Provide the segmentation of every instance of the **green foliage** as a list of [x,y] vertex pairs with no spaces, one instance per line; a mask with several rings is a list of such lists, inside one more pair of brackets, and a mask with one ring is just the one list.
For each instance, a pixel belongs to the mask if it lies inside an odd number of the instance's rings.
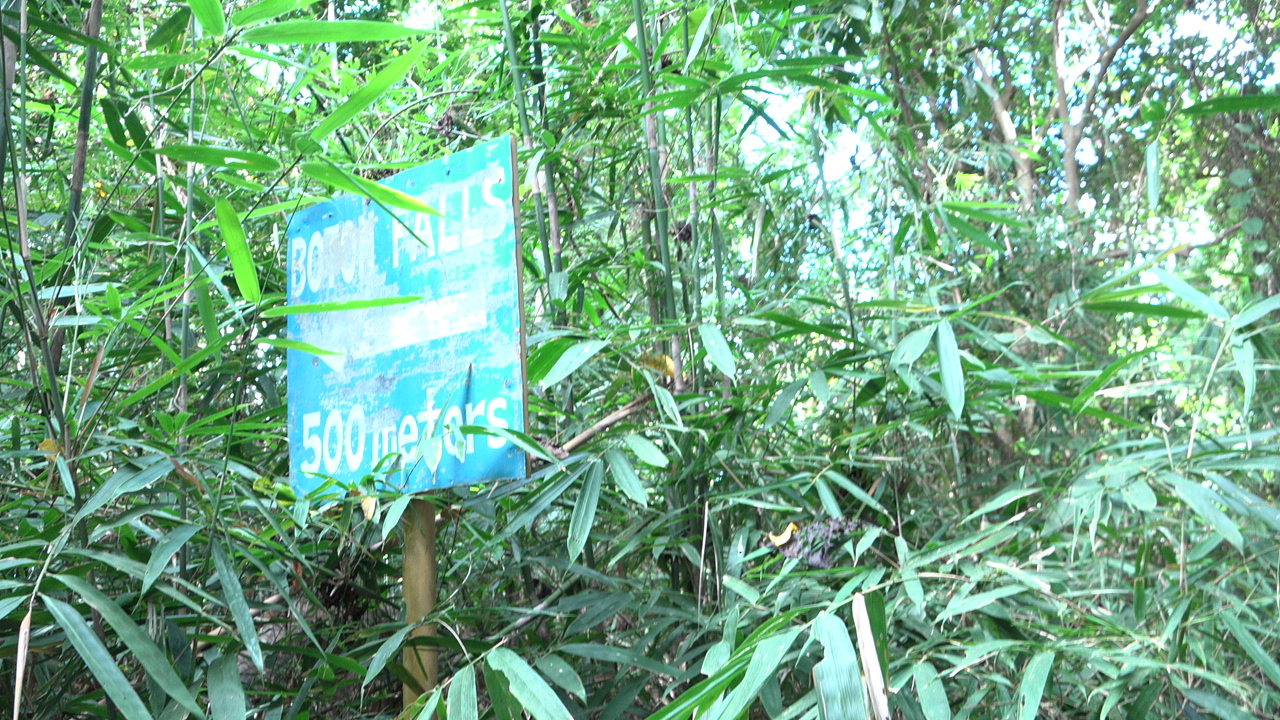
[[[825,718],[1272,717],[1280,712],[1277,385],[1277,112],[1270,10],[1223,3],[1208,8],[1070,3],[734,3],[404,4],[197,1],[128,7],[105,0],[99,31],[87,5],[30,4],[6,13],[0,199],[6,250],[0,273],[0,460],[7,470],[0,495],[0,686],[14,688],[20,717],[392,717],[401,712],[402,649],[430,643],[447,687],[423,695],[404,716],[473,720]],[[406,498],[379,476],[299,498],[287,484],[285,349],[334,354],[287,337],[284,316],[413,303],[412,297],[286,306],[289,213],[343,191],[403,212],[437,212],[376,178],[520,128],[531,422],[528,434],[476,425],[458,431],[506,438],[538,460],[529,480],[441,493],[439,634],[423,639],[404,618],[398,576]],[[1224,41],[1194,31],[1209,22],[1248,29]]]

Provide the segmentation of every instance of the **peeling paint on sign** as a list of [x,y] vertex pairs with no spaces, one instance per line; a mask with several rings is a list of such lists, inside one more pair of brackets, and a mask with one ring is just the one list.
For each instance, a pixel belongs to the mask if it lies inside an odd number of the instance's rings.
[[312,491],[330,478],[352,485],[372,476],[409,492],[526,476],[525,454],[503,438],[460,433],[461,425],[480,425],[524,431],[526,412],[518,245],[514,209],[516,181],[511,138],[501,138],[392,176],[381,182],[427,203],[442,216],[396,210],[394,215],[367,198],[349,195],[298,212],[289,224],[288,299],[289,305],[410,296],[421,300],[384,307],[289,316],[289,337],[338,355],[315,355],[291,348],[288,353],[291,482],[302,491]]

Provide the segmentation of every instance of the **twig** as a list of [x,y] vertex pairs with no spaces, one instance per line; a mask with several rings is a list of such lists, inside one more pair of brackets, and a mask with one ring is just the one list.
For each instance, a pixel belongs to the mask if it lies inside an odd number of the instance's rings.
[[566,453],[570,453],[591,439],[600,432],[637,413],[652,400],[653,396],[651,392],[646,393],[602,419],[586,430],[569,440],[561,446]]

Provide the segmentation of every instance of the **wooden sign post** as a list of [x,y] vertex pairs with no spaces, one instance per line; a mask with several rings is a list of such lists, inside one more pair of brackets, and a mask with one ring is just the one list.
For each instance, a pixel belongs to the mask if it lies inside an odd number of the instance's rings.
[[[405,540],[403,567],[403,591],[405,602],[407,623],[422,623],[434,610],[437,598],[436,519],[434,505],[425,495],[412,500],[401,521]],[[432,691],[438,684],[437,647],[418,645],[404,647],[402,663],[423,693]],[[411,633],[411,638],[436,637],[435,624],[422,624]],[[404,686],[404,705],[407,709],[419,698],[419,691],[406,682]]]

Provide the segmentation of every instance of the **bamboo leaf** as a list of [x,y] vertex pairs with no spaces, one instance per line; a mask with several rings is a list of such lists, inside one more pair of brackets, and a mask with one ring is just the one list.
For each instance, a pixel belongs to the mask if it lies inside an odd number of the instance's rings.
[[[12,718],[18,720],[20,714],[22,697],[25,684],[26,669],[30,659],[30,641],[33,610],[30,606],[20,622],[16,640],[15,657],[13,712]],[[16,598],[20,602],[13,604],[15,608],[25,598]],[[9,611],[13,610],[10,606]]]
[[258,344],[289,350],[293,350],[319,356],[342,356],[344,353],[322,349],[312,344],[301,341],[295,340],[275,338],[261,338],[257,340]]
[[636,434],[630,434],[623,437],[624,443],[636,454],[640,461],[655,467],[665,467],[669,464],[669,460],[656,444],[644,436]]
[[1246,327],[1272,312],[1280,309],[1280,295],[1276,295],[1250,305],[1240,312],[1232,321],[1232,326],[1238,329]]
[[1241,376],[1245,392],[1241,416],[1247,419],[1256,390],[1257,376],[1255,360],[1255,348],[1251,339],[1245,339],[1241,342],[1232,344],[1233,356],[1236,362],[1237,369]]
[[292,11],[310,3],[315,0],[262,0],[234,13],[231,17],[232,24],[238,27],[247,27],[274,18]]
[[237,655],[225,654],[220,656],[210,664],[207,680],[211,713],[213,720],[242,720],[247,717],[246,697],[240,679]]
[[820,720],[865,720],[867,716],[867,700],[857,653],[846,625],[839,617],[828,612],[821,612],[810,627],[810,634],[817,639],[824,649],[824,659],[815,665],[813,670],[815,687],[819,697],[818,706]]
[[567,541],[570,562],[575,562],[584,548],[594,524],[603,474],[603,468],[598,461],[593,463],[584,480],[573,510]]
[[363,110],[376,101],[394,85],[404,78],[415,65],[428,44],[426,39],[416,44],[408,51],[392,62],[366,82],[345,102],[335,110],[312,131],[311,136],[313,140],[320,141],[339,128],[344,126]]
[[[860,592],[854,595],[851,610],[854,622],[859,655],[872,715],[878,720],[889,720],[887,677],[888,669],[882,650],[887,648],[887,642],[882,603],[875,592],[870,595],[872,602],[868,605],[867,596]],[[905,544],[899,546],[899,554],[905,567],[906,563]],[[914,602],[923,607],[918,598],[913,598]],[[919,594],[918,579],[915,583]]]
[[1232,702],[1214,693],[1206,691],[1187,688],[1180,688],[1180,692],[1189,700],[1205,710],[1223,720],[1257,720],[1256,716],[1248,712]]
[[935,668],[927,661],[923,661],[916,666],[914,673],[914,678],[917,695],[922,709],[927,720],[951,720],[952,715],[947,696],[942,680],[938,675]]
[[449,686],[446,713],[446,720],[477,720],[479,716],[474,665],[469,664],[459,669],[455,674]]
[[112,628],[155,683],[169,696],[198,718],[204,718],[203,709],[175,671],[164,653],[147,634],[134,623],[130,616],[105,594],[82,578],[72,575],[53,575],[56,579],[78,595],[101,615]]
[[209,545],[225,601],[231,612],[240,638],[252,662],[259,672],[263,672],[264,668],[262,652],[260,647],[258,632],[237,574],[221,544],[215,541]]
[[355,42],[374,42],[398,39],[422,34],[424,31],[384,22],[353,20],[325,21],[312,20],[293,20],[250,28],[241,33],[240,40],[245,43],[285,45],[298,45]]
[[1139,315],[1177,319],[1200,319],[1204,317],[1203,313],[1172,305],[1129,301],[1104,301],[1085,303],[1083,307],[1085,311],[1113,314],[1120,314],[1131,313]]
[[1162,284],[1180,298],[1205,314],[1224,320],[1230,320],[1230,315],[1222,305],[1163,268],[1154,267],[1150,270]]
[[946,319],[937,325],[937,347],[939,358],[941,378],[944,396],[951,410],[953,416],[957,421],[961,418],[965,403],[965,384],[963,371],[955,338],[951,325]]
[[496,720],[522,720],[523,716],[521,709],[510,693],[509,684],[504,676],[485,664],[482,669],[485,681],[485,689],[493,708]]
[[1224,612],[1219,616],[1240,645],[1263,673],[1276,687],[1280,689],[1280,665],[1262,646],[1237,617],[1229,612]]
[[319,181],[333,186],[338,189],[353,193],[391,207],[438,216],[442,215],[433,208],[420,200],[396,189],[355,176],[327,162],[306,162],[299,165],[301,172]]
[[219,199],[216,204],[215,211],[236,281],[242,295],[250,303],[257,304],[262,298],[255,263],[247,242],[246,234],[235,211],[227,200]]
[[590,340],[580,342],[569,348],[560,356],[539,384],[544,388],[549,387],[559,382],[573,373],[601,350],[608,345],[608,341],[598,340]]
[[536,720],[572,720],[571,716],[553,689],[522,659],[514,652],[506,648],[499,647],[490,652],[486,661],[495,670],[503,674],[508,681],[511,693],[526,711]]
[[807,377],[793,381],[782,389],[770,407],[764,423],[764,429],[768,429],[776,425],[785,417],[790,415],[792,404],[797,394],[804,388],[808,381]]
[[1219,507],[1222,501],[1216,493],[1203,485],[1171,473],[1164,473],[1160,477],[1174,489],[1192,511],[1208,524],[1210,528],[1219,533],[1238,550],[1243,550],[1243,538],[1237,524],[1228,517]]
[[188,4],[194,17],[200,25],[206,37],[220,37],[226,34],[226,22],[222,5],[219,0],[188,0]]
[[415,624],[406,624],[381,644],[371,659],[361,687],[366,687],[381,673],[389,659],[400,649],[409,633],[417,627]]
[[299,304],[273,307],[265,310],[261,313],[261,317],[266,318],[282,317],[287,315],[344,311],[386,307],[411,303],[423,300],[422,296],[401,296],[397,297],[377,298],[372,299]]
[[1153,142],[1147,145],[1145,153],[1146,192],[1149,210],[1154,212],[1159,204],[1161,188],[1159,142]]
[[151,715],[120,669],[115,659],[95,634],[92,628],[72,606],[42,594],[43,602],[74,648],[119,711],[130,720],[151,720]]
[[732,720],[742,715],[764,686],[765,682],[774,674],[786,655],[788,650],[800,632],[799,627],[761,640],[754,649],[742,681],[727,697],[724,703],[715,711],[708,712],[704,720]]
[[954,616],[961,615],[978,610],[998,600],[1025,592],[1028,588],[1021,585],[1011,585],[983,592],[968,596],[962,599],[958,598],[952,600],[944,611],[935,618],[934,622],[942,622]]
[[700,325],[698,330],[707,354],[713,365],[725,375],[731,378],[736,377],[736,364],[732,352],[728,343],[720,329],[717,325],[708,322]]
[[558,648],[561,652],[592,660],[632,666],[659,675],[664,675],[670,677],[676,677],[681,673],[677,669],[630,649],[589,643],[566,644]]
[[1259,95],[1230,96],[1214,98],[1183,108],[1181,113],[1194,116],[1223,113],[1231,113],[1256,110],[1280,110],[1280,95]]
[[910,367],[926,350],[937,328],[937,324],[915,330],[903,337],[891,355],[890,364],[893,365]]
[[647,508],[648,502],[647,491],[625,454],[616,449],[611,449],[604,452],[604,457],[609,466],[611,474],[620,489],[631,499],[642,506]]
[[154,152],[178,161],[217,167],[218,166],[272,173],[279,171],[281,167],[280,163],[270,156],[255,152],[202,145],[190,145],[176,144],[157,148]]
[[1017,716],[1018,720],[1036,720],[1040,710],[1041,701],[1047,680],[1056,656],[1051,650],[1037,654],[1028,662],[1023,672],[1023,677],[1018,690],[1018,699]]
[[570,664],[558,655],[551,653],[543,656],[534,662],[535,667],[554,683],[585,702],[587,699],[586,690],[580,677]]

